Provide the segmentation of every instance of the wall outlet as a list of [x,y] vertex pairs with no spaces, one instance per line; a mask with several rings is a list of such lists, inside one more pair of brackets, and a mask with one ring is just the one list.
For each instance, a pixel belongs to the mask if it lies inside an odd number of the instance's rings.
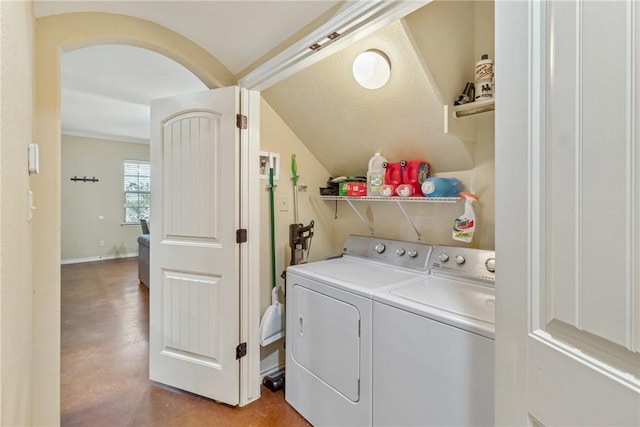
[[105,246],[105,240],[100,240],[99,243],[100,246],[103,247]]
[[287,196],[280,196],[278,199],[278,203],[279,211],[281,212],[285,212],[289,211],[289,200]]

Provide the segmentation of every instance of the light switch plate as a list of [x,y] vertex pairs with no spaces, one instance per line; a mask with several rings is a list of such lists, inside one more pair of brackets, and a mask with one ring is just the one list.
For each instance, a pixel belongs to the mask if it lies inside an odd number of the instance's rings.
[[35,208],[33,204],[33,192],[29,189],[28,194],[28,222],[32,221]]
[[289,211],[289,200],[287,196],[280,196],[278,199],[278,203],[279,211],[281,212],[285,212]]
[[30,143],[28,147],[28,170],[29,174],[35,174],[39,173],[39,148],[38,144]]

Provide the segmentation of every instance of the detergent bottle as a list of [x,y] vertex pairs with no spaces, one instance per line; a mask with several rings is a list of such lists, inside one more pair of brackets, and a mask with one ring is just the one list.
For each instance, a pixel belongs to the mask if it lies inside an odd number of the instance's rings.
[[387,163],[386,162],[383,166],[385,169],[384,185],[381,189],[381,195],[390,196],[395,195],[397,187],[403,183],[403,175],[404,161],[401,162]]
[[477,201],[478,197],[472,193],[461,192],[460,195],[465,198],[465,206],[464,213],[459,217],[454,220],[452,238],[456,240],[468,243],[472,241],[475,233],[476,221],[473,206],[473,202]]
[[494,80],[493,61],[489,59],[487,54],[483,54],[480,61],[476,62],[475,73],[475,101],[489,99],[493,97],[493,84]]
[[370,160],[368,165],[367,180],[367,196],[380,196],[380,190],[384,184],[385,170],[383,165],[387,163],[387,161],[380,153],[376,153]]
[[457,197],[462,189],[462,184],[460,180],[456,178],[430,177],[421,184],[421,191],[425,197]]

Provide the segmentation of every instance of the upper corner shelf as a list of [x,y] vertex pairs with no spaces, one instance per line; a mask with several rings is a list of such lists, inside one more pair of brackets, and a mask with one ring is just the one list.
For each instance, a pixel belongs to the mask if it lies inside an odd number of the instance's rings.
[[495,99],[491,97],[491,99],[479,101],[472,102],[456,106],[453,107],[453,114],[454,118],[459,118],[472,115],[478,114],[495,110]]

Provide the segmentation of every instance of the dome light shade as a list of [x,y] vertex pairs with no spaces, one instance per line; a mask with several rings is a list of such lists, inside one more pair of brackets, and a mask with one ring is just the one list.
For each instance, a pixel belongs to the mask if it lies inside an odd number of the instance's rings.
[[388,81],[390,77],[390,73],[391,65],[389,59],[385,53],[379,50],[371,49],[359,54],[354,61],[353,66],[353,74],[356,81],[363,87],[369,89],[378,89],[384,86]]

